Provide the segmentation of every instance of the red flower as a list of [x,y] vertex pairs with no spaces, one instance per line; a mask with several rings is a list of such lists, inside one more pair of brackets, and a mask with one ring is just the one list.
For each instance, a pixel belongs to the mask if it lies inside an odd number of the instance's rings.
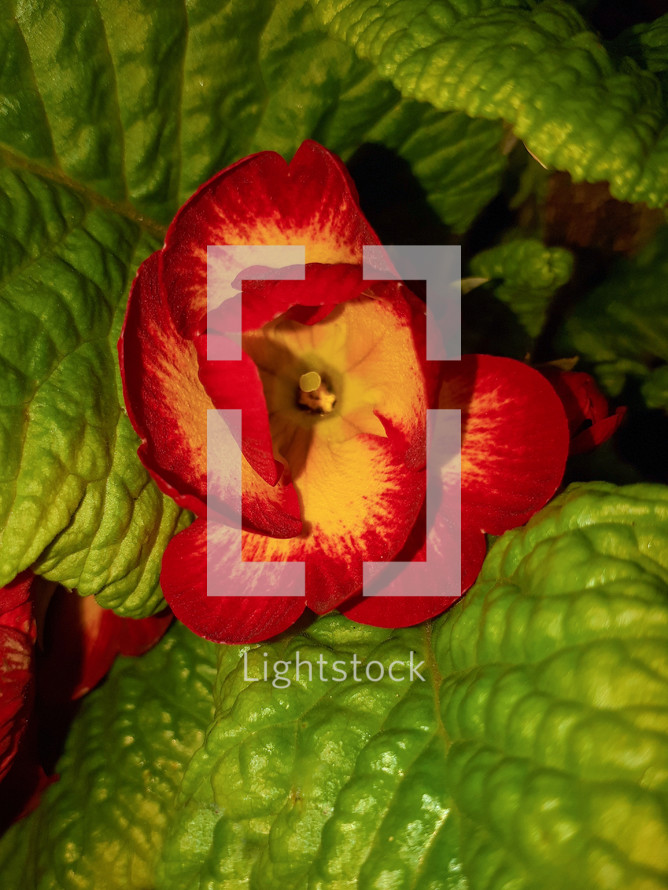
[[[424,528],[426,408],[461,408],[463,417],[462,482],[463,581],[466,588],[474,580],[485,552],[484,532],[498,533],[525,520],[553,494],[561,479],[567,451],[567,424],[559,399],[541,375],[519,362],[476,355],[443,366],[425,361],[425,306],[401,283],[362,280],[362,247],[379,241],[360,211],[356,191],[341,162],[320,145],[306,141],[289,164],[270,151],[244,159],[211,179],[182,207],[168,230],[165,246],[142,265],[132,288],[119,351],[127,411],[142,441],[138,454],[162,489],[199,518],[170,542],[163,560],[161,585],[175,615],[200,635],[221,642],[254,642],[289,628],[306,606],[321,614],[337,607],[356,620],[389,627],[412,624],[438,613],[452,601],[444,597],[360,599],[363,562],[424,558],[420,530]],[[306,600],[282,596],[206,596],[207,408],[242,408],[242,549],[244,561],[305,561]],[[256,281],[243,285],[242,360],[233,363],[207,360],[207,245],[306,245],[306,280]],[[222,516],[233,504],[223,489],[210,541],[232,580],[239,565],[238,538]]]
[[618,407],[614,414],[610,414],[607,400],[600,391],[593,377],[586,373],[560,369],[554,365],[545,365],[540,368],[541,372],[550,382],[561,399],[567,414],[570,437],[569,455],[581,454],[590,451],[610,438],[620,426],[626,413],[626,407]]
[[30,595],[32,575],[25,571],[10,584],[0,590],[0,782],[9,771],[26,728],[33,701],[34,645],[36,637],[36,627]]
[[152,648],[164,634],[174,617],[169,613],[138,619],[124,618],[98,605],[93,596],[82,597],[61,587],[55,591],[48,608],[47,617],[39,663],[39,690],[41,698],[54,704],[80,698],[96,686],[107,674],[118,655],[139,656]]
[[67,707],[69,702],[84,695],[104,677],[118,654],[139,655],[151,648],[162,636],[173,618],[171,614],[136,620],[120,617],[98,605],[93,597],[82,598],[26,571],[0,591],[0,778],[2,782],[2,805],[0,809],[0,830],[37,807],[42,791],[58,777],[47,775],[52,764],[44,762],[43,757],[50,747],[57,751],[74,711]]

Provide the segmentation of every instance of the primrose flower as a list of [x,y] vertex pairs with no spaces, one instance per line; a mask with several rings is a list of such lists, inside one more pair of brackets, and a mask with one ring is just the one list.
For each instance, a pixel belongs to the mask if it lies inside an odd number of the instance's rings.
[[[307,606],[319,614],[338,608],[353,620],[380,626],[406,626],[439,613],[453,601],[452,596],[362,597],[363,562],[424,560],[426,409],[459,408],[462,412],[462,573],[464,590],[474,581],[485,553],[485,532],[497,534],[528,519],[554,493],[562,477],[568,446],[567,421],[559,399],[542,375],[519,362],[486,356],[466,356],[461,362],[439,363],[425,361],[426,307],[402,282],[362,279],[363,246],[380,244],[360,209],[355,188],[340,160],[314,141],[303,143],[289,166],[277,153],[264,152],[244,159],[213,177],[181,208],[169,228],[164,247],[143,263],[132,286],[119,352],[127,411],[142,442],[138,454],[162,490],[196,514],[195,522],[171,540],[162,562],[161,587],[175,615],[198,634],[219,642],[255,642],[289,628]],[[281,590],[248,591],[249,596],[207,596],[207,522],[232,584],[241,561],[238,538],[221,509],[207,506],[207,409],[242,408],[242,552],[245,562],[305,562],[306,600],[279,595]],[[209,338],[216,336],[207,313],[207,247],[217,245],[304,245],[305,280],[256,280],[243,282],[241,360],[222,362],[208,359]]]

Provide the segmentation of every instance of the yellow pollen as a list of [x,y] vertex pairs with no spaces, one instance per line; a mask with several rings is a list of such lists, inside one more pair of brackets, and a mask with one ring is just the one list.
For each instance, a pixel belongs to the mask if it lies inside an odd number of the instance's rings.
[[332,413],[337,401],[335,393],[330,389],[330,385],[327,379],[323,379],[317,371],[310,371],[301,375],[299,379],[299,390],[297,394],[297,405],[302,409],[308,410],[311,414],[324,415]]
[[315,371],[310,371],[301,375],[299,381],[299,385],[302,392],[306,393],[315,392],[320,386],[322,381],[320,375]]

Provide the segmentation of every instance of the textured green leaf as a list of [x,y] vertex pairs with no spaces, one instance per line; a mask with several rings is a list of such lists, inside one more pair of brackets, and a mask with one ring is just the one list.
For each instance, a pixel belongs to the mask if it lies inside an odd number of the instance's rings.
[[[180,783],[183,768],[194,751],[203,744],[204,729],[213,717],[212,687],[215,681],[216,646],[204,644],[181,625],[174,625],[156,648],[140,659],[119,658],[103,688],[87,697],[69,735],[66,750],[57,767],[63,778],[48,791],[48,803],[5,835],[5,849],[9,859],[3,863],[3,888],[103,888],[109,890],[151,887],[165,829],[172,817],[171,805]],[[35,829],[29,839],[23,830],[24,824]]]
[[313,137],[349,156],[365,141],[382,144],[409,163],[437,213],[448,223],[463,230],[497,190],[504,165],[501,125],[435,111],[431,106],[406,99],[343,44],[328,37],[315,24],[309,5],[302,0],[235,2],[146,2],[15,0],[0,9],[0,227],[4,245],[0,261],[0,455],[0,585],[34,562],[38,571],[130,616],[146,615],[161,604],[158,576],[161,555],[171,534],[189,520],[159,493],[136,459],[137,440],[122,409],[115,346],[123,316],[128,287],[142,258],[161,244],[165,226],[180,205],[208,176],[247,153],[270,148],[290,155],[304,138]]
[[[191,116],[187,104],[183,111],[191,132],[192,149],[180,198],[184,198],[218,167],[254,151],[272,149],[290,157],[304,138],[315,138],[346,159],[363,143],[380,143],[408,162],[432,205],[447,224],[462,232],[497,191],[506,161],[499,147],[504,133],[498,122],[474,121],[462,114],[441,114],[425,103],[402,99],[401,94],[342,43],[328,38],[317,26],[307,0],[284,0],[280,3],[256,0],[250,4],[237,0],[218,10],[219,4],[195,4],[192,8],[193,25],[188,46],[194,63],[191,70],[187,53],[185,86],[192,85],[200,110]],[[218,153],[213,167],[211,157],[202,157],[202,147],[212,146]],[[225,77],[212,76],[222,67]],[[201,82],[206,94],[195,86]]]
[[180,510],[159,493],[136,458],[137,440],[119,403],[119,381],[115,350],[129,278],[137,261],[151,249],[137,223],[94,203],[65,185],[27,171],[6,167],[0,171],[0,228],[7,238],[0,284],[0,358],[3,380],[1,415],[2,483],[0,487],[0,584],[39,559],[42,574],[80,588],[82,593],[97,593],[109,586],[108,596],[134,597],[125,610],[130,614],[150,612],[160,601],[157,564],[167,540],[177,526]]
[[[198,186],[222,167],[253,151],[271,149],[291,155],[305,137],[317,138],[333,150],[348,155],[365,141],[379,141],[409,161],[436,208],[450,211],[446,222],[465,227],[481,206],[495,194],[505,161],[498,147],[503,133],[499,125],[436,113],[429,105],[407,100],[342,43],[328,38],[316,25],[308,4],[300,0],[236,0],[222,5],[214,0],[180,3],[173,0],[158,4],[137,0],[119,4],[109,0],[71,4],[49,0],[16,1],[15,19],[9,3],[3,11],[7,62],[0,72],[0,97],[5,96],[6,113],[0,117],[0,142],[19,155],[47,165],[114,201],[125,204],[163,224]],[[448,185],[456,185],[457,195],[450,195]]]
[[606,48],[571,4],[557,0],[536,3],[522,0],[313,0],[317,18],[333,35],[345,41],[402,91],[402,95],[428,101],[441,110],[458,109],[477,117],[506,120],[535,156],[546,165],[569,171],[576,180],[608,181],[614,197],[661,206],[668,202],[668,116],[662,84],[666,32],[663,23],[654,27],[643,45],[654,52],[648,69],[615,49],[614,44]]
[[[598,483],[572,487],[522,528],[505,534],[494,544],[477,583],[464,599],[432,625],[400,631],[361,627],[333,613],[274,642],[251,647],[217,647],[178,627],[142,662],[120,662],[107,685],[93,693],[77,720],[59,769],[62,776],[33,816],[13,828],[0,844],[0,865],[7,890],[86,890],[90,887],[231,890],[340,890],[345,887],[437,890],[659,890],[668,881],[668,674],[664,657],[668,640],[668,488],[654,485],[616,486]],[[411,649],[424,661],[425,682],[391,682],[386,671],[392,661],[409,662]],[[260,681],[266,662],[270,682],[276,660],[287,660],[289,685]],[[312,681],[305,666],[295,680],[295,655],[315,666]],[[333,661],[342,661],[349,678],[334,682]],[[383,664],[386,676],[376,683],[366,679],[366,664],[375,677]],[[218,657],[216,683],[207,691],[214,655]],[[356,683],[351,668],[353,654],[362,662]]]
[[565,355],[578,354],[591,363],[602,386],[612,395],[620,394],[628,378],[650,387],[649,392],[656,392],[655,386],[665,379],[663,370],[651,384],[649,378],[652,370],[668,361],[668,229],[664,226],[653,240],[637,257],[621,260],[614,264],[605,280],[576,305],[565,321],[557,339],[557,348]]
[[550,301],[558,289],[568,281],[572,273],[573,258],[569,251],[561,248],[549,248],[535,238],[511,241],[484,251],[473,258],[470,265],[473,276],[491,280],[495,296],[510,308],[517,317],[528,336],[530,342],[541,332]]
[[660,888],[667,882],[668,725],[665,650],[668,631],[668,488],[641,484],[618,489],[606,483],[574,485],[522,528],[503,536],[492,549],[474,590],[436,636],[436,649],[445,679],[441,687],[441,712],[451,740],[446,773],[461,819],[463,864],[472,887],[583,888]]

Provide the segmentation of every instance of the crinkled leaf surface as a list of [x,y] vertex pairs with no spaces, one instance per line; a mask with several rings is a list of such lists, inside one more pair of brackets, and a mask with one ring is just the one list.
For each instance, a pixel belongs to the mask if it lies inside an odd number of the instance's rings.
[[578,354],[592,365],[601,384],[612,395],[620,394],[628,377],[642,386],[648,404],[652,407],[668,407],[668,400],[662,396],[666,386],[665,365],[668,361],[668,228],[664,227],[647,247],[636,257],[618,261],[603,282],[576,304],[566,318],[557,338],[557,346],[563,355]]
[[108,0],[75,4],[16,0],[13,18],[10,4],[5,9],[4,37],[9,49],[0,89],[6,95],[4,116],[0,119],[0,141],[22,156],[57,168],[112,201],[127,202],[140,213],[165,224],[184,200],[215,171],[247,154],[268,148],[291,155],[308,136],[347,156],[364,141],[382,142],[407,160],[447,222],[465,227],[481,206],[495,194],[504,161],[499,149],[500,126],[435,113],[429,105],[402,99],[401,94],[343,44],[328,38],[315,23],[309,5],[301,0],[250,0],[221,4],[212,0],[154,3],[136,0],[121,4]]
[[[659,890],[668,881],[668,741],[666,647],[668,640],[668,495],[664,486],[575,485],[522,528],[505,534],[492,548],[478,582],[464,599],[430,626],[400,631],[361,627],[330,614],[305,629],[257,647],[215,647],[177,626],[144,660],[118,663],[108,684],[91,695],[77,721],[60,768],[62,781],[48,790],[42,808],[7,834],[0,847],[0,867],[8,890],[97,887],[103,873],[105,888],[337,890],[344,887],[466,890],[592,890]],[[414,649],[427,681],[393,682],[386,675],[392,661],[407,662]],[[251,681],[279,659],[290,660],[290,687]],[[305,667],[298,683],[293,672],[297,654],[315,666],[312,682]],[[335,683],[332,661],[343,661],[350,677]],[[364,665],[373,661],[371,676],[387,671],[382,681],[367,681]],[[356,683],[350,670],[353,653],[363,663]],[[207,689],[214,657],[218,657],[215,685]],[[325,683],[317,677],[322,656]]]
[[213,173],[247,153],[270,148],[290,155],[308,135],[349,156],[364,141],[381,143],[409,163],[435,209],[448,224],[464,229],[496,191],[506,161],[500,149],[501,125],[440,111],[402,96],[347,47],[319,30],[308,5],[298,0],[283,2],[145,2],[14,0],[0,9],[0,229],[4,246],[0,263],[0,585],[31,564],[41,573],[128,615],[145,616],[161,604],[158,576],[161,555],[170,536],[188,521],[156,488],[136,458],[137,441],[121,405],[115,348],[130,282],[142,258],[161,244],[164,228],[184,199]]
[[313,0],[317,17],[333,35],[343,39],[407,95],[430,102],[442,110],[458,109],[485,119],[504,119],[543,163],[571,173],[576,180],[608,181],[614,197],[661,206],[668,202],[668,112],[665,85],[665,18],[633,39],[629,56],[624,53],[623,40],[606,47],[571,4],[558,0],[533,3],[529,0]]
[[121,607],[129,594],[126,614],[152,610],[161,599],[156,577],[161,553],[179,523],[179,509],[158,492],[136,458],[137,439],[119,402],[115,344],[123,314],[126,288],[135,263],[152,246],[136,223],[56,181],[29,171],[7,166],[0,171],[0,226],[11,248],[4,255],[0,293],[0,365],[3,379],[1,407],[2,481],[0,488],[0,575],[4,583],[36,561],[35,569],[51,579],[78,587],[81,593],[105,592]]
[[[215,646],[201,645],[202,641],[178,625],[143,659],[120,658],[100,692],[87,697],[68,737],[67,748],[57,767],[64,779],[51,787],[49,823],[54,830],[48,839],[23,832],[21,822],[5,836],[12,839],[5,848],[10,860],[2,864],[3,887],[45,887],[150,888],[165,829],[172,816],[170,806],[179,786],[184,765],[203,742],[205,729],[212,719],[216,656]],[[36,824],[31,817],[24,825]]]

